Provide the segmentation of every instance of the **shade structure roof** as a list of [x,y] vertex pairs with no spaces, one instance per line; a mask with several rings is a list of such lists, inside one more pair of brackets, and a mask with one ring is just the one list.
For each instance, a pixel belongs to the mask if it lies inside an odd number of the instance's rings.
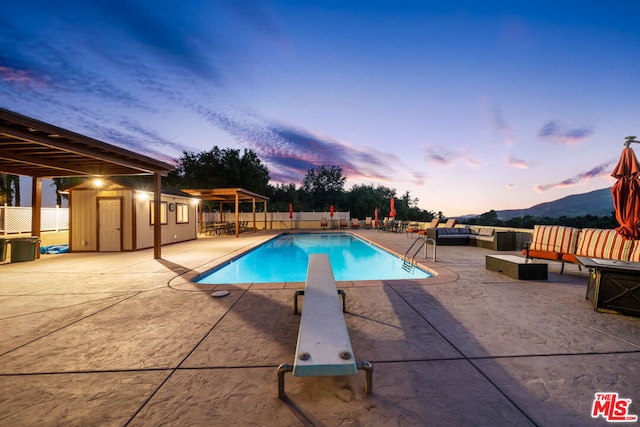
[[[266,204],[269,198],[241,188],[217,188],[215,189],[181,189],[186,193],[205,201],[216,201],[220,203],[232,203],[236,204],[235,219],[235,234],[237,238],[239,235],[239,217],[238,204],[241,202],[254,202],[259,201],[264,203],[265,226],[266,228]],[[255,230],[255,203],[253,207],[254,223],[254,232]]]
[[174,169],[172,165],[56,126],[4,109],[0,108],[0,172],[34,177],[47,178],[75,176],[104,176],[164,174]]
[[185,192],[202,200],[208,201],[235,202],[237,196],[238,200],[242,202],[257,201],[267,202],[270,198],[241,188],[217,188],[215,189],[181,189]]
[[[32,220],[31,233],[40,236],[41,179],[77,176],[114,176],[153,175],[157,204],[159,200],[161,176],[165,176],[175,167],[169,164],[41,121],[4,109],[0,108],[0,173],[29,176],[33,178],[32,190]],[[156,209],[156,220],[154,226],[154,258],[161,259],[161,236],[160,209]],[[39,257],[39,250],[35,256]]]

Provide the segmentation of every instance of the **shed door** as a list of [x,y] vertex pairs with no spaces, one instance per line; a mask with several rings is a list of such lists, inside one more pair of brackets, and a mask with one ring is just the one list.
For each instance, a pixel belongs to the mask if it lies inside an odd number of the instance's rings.
[[121,251],[121,230],[122,226],[121,221],[121,199],[100,199],[98,202],[98,213],[99,251]]

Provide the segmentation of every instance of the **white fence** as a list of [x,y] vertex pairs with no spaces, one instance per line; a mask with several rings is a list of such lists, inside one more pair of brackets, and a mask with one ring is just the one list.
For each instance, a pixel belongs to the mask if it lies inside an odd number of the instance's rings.
[[[331,219],[330,212],[292,212],[290,219],[290,213],[288,212],[267,212],[267,222],[294,221],[320,221],[322,218]],[[219,212],[211,212],[205,211],[203,214],[203,222],[213,222],[222,221],[231,222],[235,221],[235,212],[222,212],[222,219]],[[241,212],[239,215],[239,221],[253,221],[253,212]],[[341,218],[350,219],[350,211],[345,212],[334,212],[333,219],[338,220]],[[256,212],[256,222],[264,222],[264,212]]]
[[[4,205],[0,207],[0,233],[5,235],[15,233],[30,233],[31,229],[32,207],[16,207]],[[55,231],[68,230],[69,226],[69,208],[41,208],[41,231]]]
[[[283,228],[298,228],[308,226],[318,227],[320,221],[324,218],[337,221],[342,218],[350,221],[350,212],[334,212],[333,219],[329,212],[308,212],[294,211],[291,215],[287,212],[267,212],[267,224],[264,226],[264,212],[256,212],[255,217],[258,228],[278,229]],[[16,207],[4,205],[0,205],[0,234],[31,233],[31,207]],[[69,208],[41,208],[41,231],[54,231],[69,230]],[[220,221],[235,222],[235,212],[223,212],[221,217],[219,212],[205,212],[203,214],[203,222],[216,222]],[[253,212],[240,212],[238,221],[253,221]]]
[[[350,222],[350,211],[342,212],[335,212],[331,218],[330,212],[308,212],[296,211],[292,212],[290,219],[290,214],[287,210],[286,212],[267,212],[266,225],[264,212],[256,212],[255,217],[257,229],[289,229],[312,228],[319,228],[321,220],[325,217],[329,222],[332,219],[337,222],[338,220],[343,218]],[[203,222],[235,222],[235,212],[222,212],[222,217],[219,212],[211,212],[205,211],[203,214]],[[238,220],[242,222],[249,222],[251,227],[254,217],[252,212],[240,212]]]

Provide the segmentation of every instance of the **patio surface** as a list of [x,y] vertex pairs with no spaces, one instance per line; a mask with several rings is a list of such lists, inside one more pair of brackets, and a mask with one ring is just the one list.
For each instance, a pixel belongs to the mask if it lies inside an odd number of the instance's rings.
[[[549,263],[549,281],[519,281],[485,269],[485,255],[495,252],[475,247],[437,247],[437,262],[418,258],[420,262],[439,273],[435,279],[419,282],[341,282],[347,293],[347,322],[356,358],[373,363],[373,395],[364,395],[364,372],[352,377],[286,377],[286,400],[277,399],[277,365],[293,362],[300,316],[292,314],[293,290],[304,286],[300,283],[223,286],[231,295],[219,299],[211,296],[214,286],[192,284],[189,278],[273,235],[270,231],[231,237],[208,238],[162,247],[162,260],[153,260],[153,249],[135,252],[46,255],[30,263],[0,264],[0,425],[148,426],[169,425],[379,426],[442,425],[452,426],[497,425],[583,426],[608,424],[606,419],[590,417],[596,392],[617,392],[620,398],[633,400],[628,414],[640,415],[640,318],[594,312],[585,297],[588,274],[569,264],[561,276],[559,263]],[[379,233],[374,230],[355,230],[359,234],[402,254],[412,241],[402,234]]]

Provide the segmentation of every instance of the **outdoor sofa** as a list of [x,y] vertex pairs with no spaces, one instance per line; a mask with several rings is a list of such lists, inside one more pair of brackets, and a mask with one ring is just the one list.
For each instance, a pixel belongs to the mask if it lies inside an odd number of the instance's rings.
[[640,262],[640,240],[625,239],[613,229],[599,229],[587,228],[581,229],[563,226],[545,225],[535,225],[531,241],[526,243],[525,248],[522,252],[528,259],[542,259],[562,262],[561,272],[563,272],[565,263],[579,264],[577,257],[583,257],[625,261]]
[[441,227],[428,229],[426,235],[435,241],[437,246],[453,246],[457,245],[468,246],[474,246],[497,251],[507,251],[516,249],[516,233],[513,231],[507,231],[497,230],[491,227],[469,226],[471,227],[459,227],[447,228]]

